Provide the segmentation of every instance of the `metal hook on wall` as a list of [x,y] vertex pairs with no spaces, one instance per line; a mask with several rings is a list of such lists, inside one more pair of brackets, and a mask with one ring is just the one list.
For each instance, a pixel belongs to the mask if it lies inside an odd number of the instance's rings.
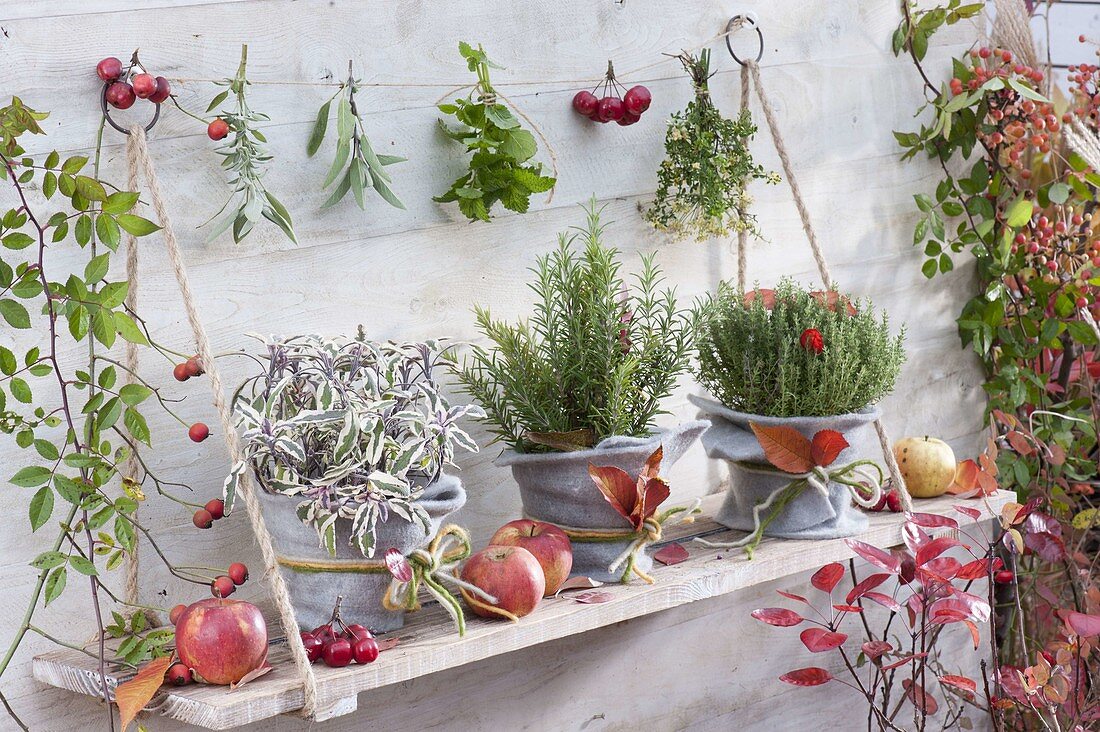
[[764,41],[761,29],[755,18],[749,14],[739,14],[730,18],[725,29],[725,42],[730,55],[739,64],[745,67],[746,61],[740,58],[732,48],[731,37],[738,29],[747,28],[755,32],[757,36],[759,48],[754,62],[759,63],[764,55]]

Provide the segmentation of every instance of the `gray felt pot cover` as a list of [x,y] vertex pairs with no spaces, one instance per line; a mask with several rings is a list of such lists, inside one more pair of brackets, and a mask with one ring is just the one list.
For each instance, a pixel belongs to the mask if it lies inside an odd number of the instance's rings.
[[[376,632],[392,631],[404,625],[404,611],[387,611],[382,604],[382,598],[392,579],[390,573],[322,572],[305,571],[283,566],[279,569],[287,583],[298,621],[303,629],[311,629],[329,621],[337,596],[342,596],[341,614],[345,622],[361,624]],[[365,558],[357,548],[348,545],[351,519],[337,519],[337,550],[335,558],[319,547],[316,531],[299,520],[294,509],[301,499],[260,491],[264,518],[279,556],[303,560],[362,562]],[[426,534],[421,524],[409,522],[391,513],[386,521],[379,521],[375,532],[377,549],[374,559],[380,559],[389,548],[396,548],[405,554],[424,546],[435,536],[444,520],[465,504],[466,494],[459,478],[445,474],[425,489],[418,503],[426,510],[431,520],[431,532]]]
[[[709,422],[699,419],[644,438],[626,437],[608,437],[592,449],[570,452],[523,454],[508,450],[494,464],[510,467],[519,486],[524,513],[531,518],[568,527],[598,529],[630,529],[630,523],[608,503],[588,473],[589,463],[601,466],[617,466],[635,477],[659,444],[663,445],[662,474],[673,465],[708,426]],[[573,576],[586,576],[602,582],[619,581],[622,576],[622,568],[612,575],[608,566],[631,544],[629,539],[612,542],[573,542]],[[653,559],[643,551],[635,564],[645,573],[652,568]]]
[[[809,439],[821,429],[832,429],[842,433],[851,445],[840,453],[833,465],[838,466],[860,459],[882,460],[881,449],[873,424],[880,414],[877,409],[867,409],[861,412],[834,416],[781,418],[752,415],[728,409],[719,402],[692,394],[690,398],[713,423],[700,439],[709,457],[728,461],[730,484],[724,503],[714,519],[720,524],[743,531],[754,530],[753,508],[764,500],[776,489],[790,482],[787,477],[750,471],[742,463],[768,465],[763,450],[749,426],[749,421],[767,425],[786,425],[796,429]],[[829,483],[829,499],[811,488],[806,488],[767,528],[764,535],[783,538],[820,539],[851,536],[867,529],[867,516],[853,505],[849,489],[840,483]]]

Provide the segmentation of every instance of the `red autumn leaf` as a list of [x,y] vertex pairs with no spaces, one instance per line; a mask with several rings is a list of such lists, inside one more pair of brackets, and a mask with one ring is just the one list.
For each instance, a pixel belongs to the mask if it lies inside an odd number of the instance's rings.
[[794,611],[784,608],[764,608],[755,610],[751,614],[752,617],[773,626],[780,627],[790,627],[799,624],[805,619]]
[[920,548],[916,553],[914,558],[917,566],[923,566],[947,550],[962,545],[959,540],[949,536],[943,536],[931,540]]
[[1066,557],[1066,551],[1064,543],[1060,537],[1048,532],[1039,532],[1035,533],[1030,531],[1024,535],[1025,546],[1045,561],[1052,563],[1059,563]]
[[795,670],[782,675],[779,679],[784,682],[793,685],[807,687],[821,685],[826,683],[833,679],[832,675],[825,669],[817,667],[809,667]]
[[940,528],[944,527],[955,528],[959,528],[959,522],[951,517],[934,514],[915,512],[906,514],[907,520],[919,526],[926,528]]
[[887,665],[882,666],[882,671],[892,670],[900,667],[915,660],[925,657],[928,653],[922,652],[919,653],[908,655],[898,659]]
[[863,643],[862,650],[865,656],[872,661],[875,661],[883,655],[893,650],[892,646],[889,642],[882,640],[876,640]]
[[663,459],[663,445],[658,445],[655,451],[648,457],[641,473],[639,477],[647,479],[659,477],[660,466]]
[[929,715],[934,715],[938,709],[938,703],[932,695],[928,692],[918,683],[910,679],[905,679],[902,683],[908,698],[919,710]]
[[875,592],[866,592],[863,597],[885,607],[893,612],[900,612],[902,607],[894,598],[883,593]]
[[952,508],[957,511],[966,515],[972,519],[977,520],[981,517],[982,513],[978,510],[970,507],[959,505],[953,505]]
[[1088,637],[1100,635],[1100,615],[1095,615],[1087,614],[1071,611],[1066,614],[1066,624],[1078,635],[1084,637]]
[[839,431],[826,429],[817,432],[814,436],[811,443],[811,458],[817,466],[827,466],[833,463],[842,451],[851,445]]
[[386,638],[382,638],[376,639],[377,645],[380,653],[386,651],[390,650],[399,645],[400,641],[399,637],[390,637]]
[[230,684],[230,691],[235,690],[245,685],[250,682],[267,674],[274,670],[274,666],[267,663],[266,658],[258,667],[247,673],[239,681]]
[[890,553],[868,544],[854,539],[846,539],[845,543],[862,559],[893,574],[899,574],[901,567],[900,559]]
[[1007,433],[1006,438],[1013,449],[1022,456],[1029,456],[1035,453],[1035,448],[1021,432],[1014,430]]
[[850,590],[844,601],[848,604],[853,604],[855,600],[861,597],[867,592],[879,586],[889,579],[890,575],[883,573],[868,575]]
[[163,683],[165,674],[174,661],[170,655],[152,660],[138,670],[137,674],[131,679],[118,685],[115,691],[115,699],[119,710],[121,721],[121,727],[124,732],[128,726],[157,693]]
[[962,567],[961,563],[956,559],[952,557],[942,556],[928,562],[924,567],[929,571],[934,573],[945,580],[953,579],[957,577],[957,573]]
[[834,632],[821,628],[806,628],[800,635],[800,639],[808,650],[815,653],[823,652],[834,649],[840,646],[847,640],[848,636],[842,633]]
[[839,612],[856,613],[862,612],[863,610],[861,607],[853,605],[838,604],[834,604],[833,609]]
[[991,571],[995,571],[1004,565],[998,556],[992,563],[989,558],[981,558],[970,562],[962,566],[955,574],[955,579],[972,580],[987,577]]
[[[632,518],[638,499],[637,483],[623,470],[614,466],[596,466],[589,463],[589,474],[609,504],[627,520],[633,522]],[[641,527],[635,524],[636,529]]]
[[657,508],[670,496],[670,486],[663,478],[640,478],[638,482],[638,489],[640,493],[640,498],[635,505],[635,509],[631,519],[636,528],[640,528],[646,519],[653,515]]
[[903,527],[903,539],[905,544],[909,551],[915,554],[920,547],[931,541],[932,537],[921,529],[917,524],[907,521]]
[[575,601],[582,604],[601,604],[610,601],[613,597],[612,593],[605,591],[588,591],[572,596]]
[[963,624],[967,626],[971,633],[974,650],[977,650],[980,644],[981,640],[979,629],[975,623],[966,619]]
[[385,565],[393,577],[400,582],[409,583],[412,579],[413,575],[413,571],[408,561],[401,551],[395,548],[391,548],[386,551],[384,557]]
[[1048,448],[1050,455],[1048,459],[1051,464],[1059,467],[1065,463],[1067,456],[1064,448],[1060,445],[1056,443],[1048,445]]
[[794,428],[783,425],[768,426],[750,422],[750,426],[770,463],[777,468],[787,473],[800,474],[809,472],[814,466],[810,441]]
[[810,604],[807,598],[796,594],[781,590],[777,590],[777,593],[786,598],[806,604]]
[[972,693],[976,691],[977,686],[975,681],[967,677],[958,675],[946,674],[939,677],[940,682],[944,684],[966,692]]
[[948,490],[948,492],[955,495],[969,493],[977,490],[978,486],[978,476],[980,472],[980,468],[975,461],[971,459],[967,459],[958,463],[954,480]]
[[816,588],[826,593],[830,593],[844,576],[845,570],[843,566],[839,563],[834,562],[824,566],[815,572],[811,578],[811,584]]
[[654,560],[668,566],[677,564],[687,560],[690,556],[687,550],[681,544],[674,542],[657,551],[653,556]]

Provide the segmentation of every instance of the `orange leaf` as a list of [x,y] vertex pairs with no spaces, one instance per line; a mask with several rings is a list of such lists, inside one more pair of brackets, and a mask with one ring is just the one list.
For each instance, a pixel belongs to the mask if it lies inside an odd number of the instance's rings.
[[636,505],[634,514],[632,519],[635,523],[635,528],[640,528],[643,521],[653,515],[660,504],[667,500],[670,494],[669,484],[663,479],[654,477],[645,480],[639,479],[639,485],[644,486],[641,499]]
[[648,457],[640,475],[641,479],[658,478],[660,466],[663,458],[663,445],[658,445],[657,449]]
[[811,456],[814,463],[818,466],[824,467],[833,463],[842,451],[850,445],[843,435],[838,431],[826,429],[817,432],[812,439],[811,448]]
[[968,459],[958,463],[956,470],[954,481],[948,490],[953,494],[966,493],[976,489],[977,485],[979,470],[977,463],[973,459]]
[[124,731],[137,715],[153,698],[163,683],[165,674],[173,661],[172,656],[165,656],[151,661],[141,668],[133,678],[118,685],[115,691],[115,699],[120,713],[122,730]]
[[808,473],[814,466],[810,440],[793,428],[784,425],[768,426],[750,422],[750,426],[764,451],[766,457],[771,464],[782,471],[790,473]]
[[614,466],[597,466],[589,463],[589,474],[610,505],[626,519],[633,523],[632,515],[639,503],[638,488],[634,480],[623,470]]

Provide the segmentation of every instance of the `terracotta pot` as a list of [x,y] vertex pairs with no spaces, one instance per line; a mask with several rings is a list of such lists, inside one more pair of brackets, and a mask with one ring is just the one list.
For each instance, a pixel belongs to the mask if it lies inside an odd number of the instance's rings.
[[[645,438],[609,437],[591,449],[581,451],[523,454],[509,450],[494,462],[498,465],[509,466],[519,487],[524,513],[530,518],[572,528],[606,530],[630,530],[632,525],[606,501],[588,473],[589,464],[617,466],[633,476],[637,475],[658,445],[663,445],[662,473],[666,471],[678,460],[709,424],[705,421],[692,421]],[[618,581],[622,578],[623,568],[611,573],[608,566],[632,543],[630,539],[602,542],[573,541],[573,576],[586,576],[603,582]],[[647,573],[652,566],[652,558],[643,552],[637,558],[637,567]]]
[[[700,439],[709,457],[727,461],[730,478],[726,499],[714,520],[725,526],[748,532],[754,529],[753,508],[767,499],[773,491],[789,483],[790,479],[780,474],[763,473],[752,470],[753,465],[768,465],[763,451],[748,423],[791,426],[810,439],[821,429],[831,429],[843,433],[850,446],[839,454],[833,465],[840,466],[861,459],[882,460],[881,448],[873,424],[880,414],[877,409],[867,409],[856,413],[818,417],[769,417],[733,411],[710,399],[693,396],[689,397],[713,423]],[[791,502],[767,527],[764,535],[783,538],[818,539],[852,536],[865,530],[868,523],[867,516],[854,506],[849,488],[833,481],[828,487],[828,499],[817,490],[807,489]]]
[[[342,595],[341,614],[347,623],[359,623],[376,632],[387,632],[404,626],[404,611],[387,611],[382,604],[382,598],[392,579],[388,572],[318,571],[282,565],[280,571],[286,581],[299,623],[303,629],[311,629],[328,621],[337,597]],[[316,531],[299,520],[294,510],[300,499],[261,491],[260,495],[264,518],[280,559],[345,564],[361,563],[366,559],[357,548],[348,545],[351,519],[339,519],[336,524],[337,544],[335,557],[319,547]],[[466,494],[459,478],[443,474],[438,480],[426,487],[418,503],[426,510],[431,520],[429,533],[418,523],[412,523],[392,513],[377,525],[375,559],[380,559],[389,548],[396,548],[405,554],[428,544],[438,531],[445,519],[464,505]]]

